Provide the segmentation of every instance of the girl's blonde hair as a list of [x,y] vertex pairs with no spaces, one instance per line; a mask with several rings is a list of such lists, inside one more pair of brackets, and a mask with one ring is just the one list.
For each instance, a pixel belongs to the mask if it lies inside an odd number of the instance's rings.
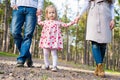
[[58,17],[57,14],[57,10],[55,6],[54,5],[50,5],[46,7],[45,12],[45,19],[48,20],[49,20],[47,14],[48,16],[48,10],[52,8],[53,9],[55,10],[55,16],[56,14],[55,18],[57,21]]

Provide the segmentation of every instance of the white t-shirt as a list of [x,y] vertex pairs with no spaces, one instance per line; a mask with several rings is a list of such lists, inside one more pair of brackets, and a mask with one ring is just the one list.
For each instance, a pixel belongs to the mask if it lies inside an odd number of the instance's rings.
[[11,7],[15,5],[20,6],[24,6],[33,7],[38,9],[42,9],[43,7],[44,0],[12,0],[10,1],[11,3]]

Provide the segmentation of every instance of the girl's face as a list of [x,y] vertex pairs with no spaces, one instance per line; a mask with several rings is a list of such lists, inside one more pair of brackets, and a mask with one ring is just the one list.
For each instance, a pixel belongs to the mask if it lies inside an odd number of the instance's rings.
[[56,12],[54,8],[50,8],[49,7],[47,16],[49,20],[55,20],[56,16]]

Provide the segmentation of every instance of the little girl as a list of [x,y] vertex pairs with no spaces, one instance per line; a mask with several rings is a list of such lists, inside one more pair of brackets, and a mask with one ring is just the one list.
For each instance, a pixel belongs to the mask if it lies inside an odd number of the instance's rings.
[[64,26],[65,27],[67,27],[71,25],[75,24],[75,21],[73,21],[69,23],[64,23],[57,20],[57,12],[55,6],[51,5],[49,5],[45,10],[45,16],[46,20],[45,21],[41,21],[40,17],[38,15],[38,25],[42,25],[43,26],[40,39],[39,47],[43,49],[44,57],[45,69],[48,70],[49,70],[49,60],[48,62],[49,53],[51,52],[53,60],[53,66],[52,71],[56,72],[57,70],[57,50],[61,50],[63,47],[63,42],[61,33],[61,29],[60,28]]

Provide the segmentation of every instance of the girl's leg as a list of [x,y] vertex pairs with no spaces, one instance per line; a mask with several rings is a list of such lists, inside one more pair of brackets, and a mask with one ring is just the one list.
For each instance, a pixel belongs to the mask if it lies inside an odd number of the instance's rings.
[[49,49],[44,48],[43,50],[44,56],[44,61],[46,69],[48,66],[49,68],[49,53],[50,53]]
[[52,49],[51,51],[53,62],[53,68],[56,67],[57,67],[57,61],[58,59],[57,54],[57,50],[56,49]]

